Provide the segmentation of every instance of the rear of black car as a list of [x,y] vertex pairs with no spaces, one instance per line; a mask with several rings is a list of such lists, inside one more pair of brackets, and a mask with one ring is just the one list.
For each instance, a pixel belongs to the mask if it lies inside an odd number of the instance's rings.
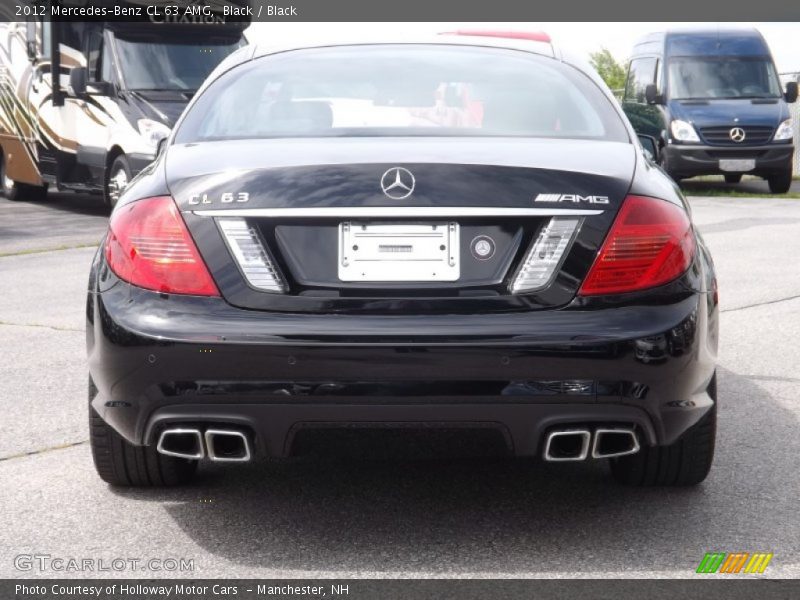
[[712,458],[717,310],[713,268],[675,187],[630,141],[627,125],[597,82],[571,65],[516,50],[441,45],[327,48],[258,58],[219,77],[191,106],[166,152],[128,191],[93,266],[87,312],[95,459],[101,476],[115,484],[176,483],[187,479],[199,458],[242,462],[258,455],[288,456],[303,432],[319,428],[472,428],[495,431],[510,453],[559,461],[611,458],[617,478],[634,484],[691,484],[704,479]]

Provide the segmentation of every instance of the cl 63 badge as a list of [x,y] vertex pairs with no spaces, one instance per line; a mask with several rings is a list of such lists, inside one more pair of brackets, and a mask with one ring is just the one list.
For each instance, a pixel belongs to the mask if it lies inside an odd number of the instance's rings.
[[218,202],[223,204],[236,203],[245,203],[249,201],[249,193],[245,192],[234,193],[228,192],[227,193],[223,193],[216,199],[206,194],[194,194],[189,197],[188,202],[189,205],[206,205]]

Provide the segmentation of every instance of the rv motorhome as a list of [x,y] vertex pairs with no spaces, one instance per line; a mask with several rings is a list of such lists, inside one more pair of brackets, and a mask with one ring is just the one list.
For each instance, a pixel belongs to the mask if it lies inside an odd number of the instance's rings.
[[128,182],[154,159],[160,141],[168,135],[172,126],[204,79],[226,56],[244,44],[243,31],[248,22],[207,23],[101,22],[62,22],[39,20],[35,21],[0,23],[0,178],[3,194],[11,200],[42,199],[48,188],[102,194],[106,203],[113,206]]

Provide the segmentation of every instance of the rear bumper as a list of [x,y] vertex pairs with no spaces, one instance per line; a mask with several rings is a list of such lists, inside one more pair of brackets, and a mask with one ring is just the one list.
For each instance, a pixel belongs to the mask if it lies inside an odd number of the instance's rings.
[[725,174],[719,167],[720,159],[754,159],[756,163],[755,169],[748,172],[755,175],[764,176],[792,170],[794,147],[790,144],[771,144],[760,146],[737,146],[733,147],[721,146],[669,144],[663,149],[670,174],[686,177],[700,175]]
[[540,450],[545,430],[563,424],[626,424],[635,426],[646,444],[671,444],[714,404],[707,391],[716,359],[717,307],[706,292],[686,292],[672,301],[658,300],[663,294],[635,306],[462,316],[287,315],[235,309],[219,298],[167,297],[115,281],[106,290],[89,292],[87,308],[87,337],[90,371],[99,392],[92,405],[101,417],[133,444],[153,444],[166,423],[235,424],[252,432],[257,452],[274,456],[289,455],[296,432],[306,427],[355,426],[493,427],[501,431],[514,455],[536,455]]

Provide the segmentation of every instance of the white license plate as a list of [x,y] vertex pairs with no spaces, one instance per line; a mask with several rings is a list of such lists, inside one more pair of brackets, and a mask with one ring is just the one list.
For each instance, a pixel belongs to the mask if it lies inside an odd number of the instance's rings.
[[339,225],[338,277],[342,282],[445,282],[458,281],[460,274],[459,224],[454,222],[441,222],[400,224],[344,222]]
[[755,169],[756,163],[755,159],[719,159],[719,166],[720,170],[728,172],[747,172]]

